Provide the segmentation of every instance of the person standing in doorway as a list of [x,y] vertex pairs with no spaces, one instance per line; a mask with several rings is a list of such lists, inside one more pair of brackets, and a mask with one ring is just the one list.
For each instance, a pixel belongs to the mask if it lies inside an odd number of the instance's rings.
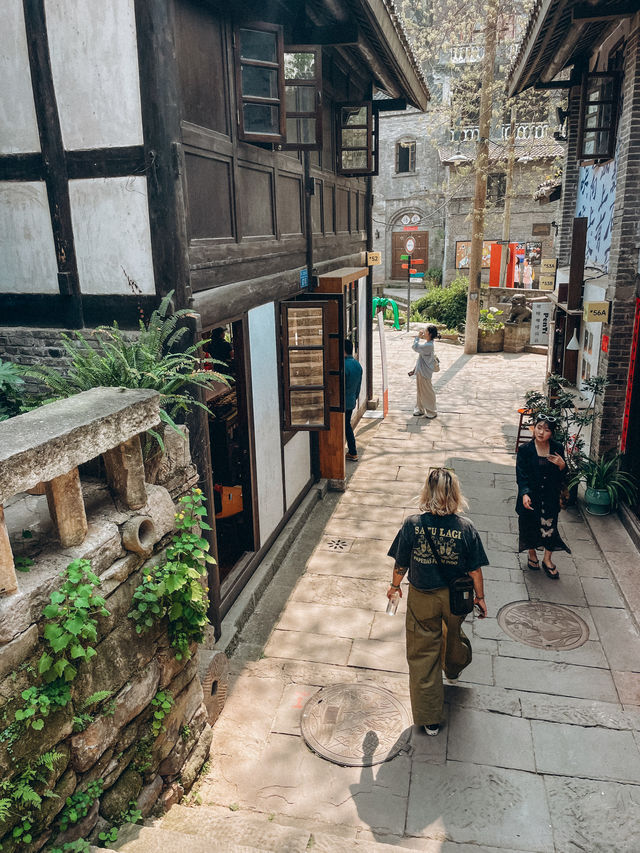
[[533,285],[534,275],[534,271],[530,261],[528,258],[525,258],[523,262],[522,277],[522,283],[524,288],[528,289],[532,289]]
[[344,343],[345,361],[345,432],[348,451],[345,457],[351,461],[358,461],[357,449],[355,437],[351,423],[351,416],[356,406],[361,387],[363,368],[353,356],[353,342],[349,339],[345,339]]
[[430,419],[437,417],[436,395],[432,385],[432,376],[436,362],[434,341],[438,336],[438,331],[436,325],[430,325],[425,329],[421,329],[413,342],[412,349],[419,355],[414,369],[417,385],[417,395],[416,404],[413,414],[417,416],[424,416]]

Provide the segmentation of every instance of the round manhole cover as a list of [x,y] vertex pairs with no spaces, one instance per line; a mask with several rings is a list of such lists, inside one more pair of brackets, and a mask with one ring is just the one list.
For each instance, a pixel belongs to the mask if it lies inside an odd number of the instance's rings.
[[499,625],[512,639],[536,648],[556,650],[567,650],[577,648],[585,643],[589,636],[588,625],[569,608],[546,602],[534,601],[520,601],[511,603],[500,609],[497,617]]
[[368,766],[381,763],[395,757],[406,744],[409,736],[411,723],[405,707],[388,690],[372,685],[339,684],[319,690],[306,704],[302,712],[301,729],[305,741],[314,752],[335,763],[345,766]]

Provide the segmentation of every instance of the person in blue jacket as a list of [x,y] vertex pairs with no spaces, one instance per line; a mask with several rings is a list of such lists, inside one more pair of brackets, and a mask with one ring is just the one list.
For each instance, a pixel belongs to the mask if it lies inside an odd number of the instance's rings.
[[348,451],[345,458],[352,461],[358,461],[356,442],[351,422],[352,413],[356,406],[361,387],[363,368],[353,356],[353,342],[346,338],[344,342],[345,362],[344,366],[345,378],[345,432]]

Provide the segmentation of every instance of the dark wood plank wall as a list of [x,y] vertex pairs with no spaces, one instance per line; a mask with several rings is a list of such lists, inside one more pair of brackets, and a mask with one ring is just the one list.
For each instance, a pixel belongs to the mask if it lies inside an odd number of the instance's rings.
[[[306,266],[306,245],[304,211],[304,178],[302,156],[295,152],[280,152],[236,139],[236,109],[231,24],[213,11],[190,0],[175,0],[175,46],[178,72],[182,138],[185,166],[184,182],[192,293]],[[366,88],[330,50],[323,51],[324,151],[312,153],[311,161],[315,192],[311,201],[314,242],[314,261],[319,263],[351,256],[365,249],[365,181],[335,175],[334,102],[366,96]]]

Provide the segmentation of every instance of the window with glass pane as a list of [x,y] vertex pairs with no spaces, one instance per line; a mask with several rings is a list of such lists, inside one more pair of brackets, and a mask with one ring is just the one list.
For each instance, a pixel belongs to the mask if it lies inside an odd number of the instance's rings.
[[284,337],[283,352],[284,429],[324,429],[329,427],[329,409],[326,389],[327,381],[326,349],[328,338],[326,331],[325,305],[317,302],[301,301],[295,303],[289,302],[281,304]]
[[285,97],[286,121],[286,141],[284,147],[288,149],[319,150],[322,143],[321,77],[321,49],[317,47],[304,47],[286,46],[284,54]]
[[237,86],[241,103],[238,111],[240,138],[247,140],[278,142],[283,140],[285,129],[283,105],[284,95],[282,28],[271,24],[256,24],[249,27],[241,27],[236,30],[236,50]]
[[415,167],[416,145],[415,141],[403,141],[396,144],[396,172],[400,173],[415,172]]
[[374,142],[373,137],[373,121],[372,104],[368,102],[363,104],[351,105],[340,105],[338,113],[339,117],[338,128],[338,171],[342,174],[370,174],[374,172],[373,153]]
[[617,100],[619,77],[617,73],[605,72],[596,72],[584,75],[581,108],[580,123],[579,160],[608,160],[614,156],[617,115]]

